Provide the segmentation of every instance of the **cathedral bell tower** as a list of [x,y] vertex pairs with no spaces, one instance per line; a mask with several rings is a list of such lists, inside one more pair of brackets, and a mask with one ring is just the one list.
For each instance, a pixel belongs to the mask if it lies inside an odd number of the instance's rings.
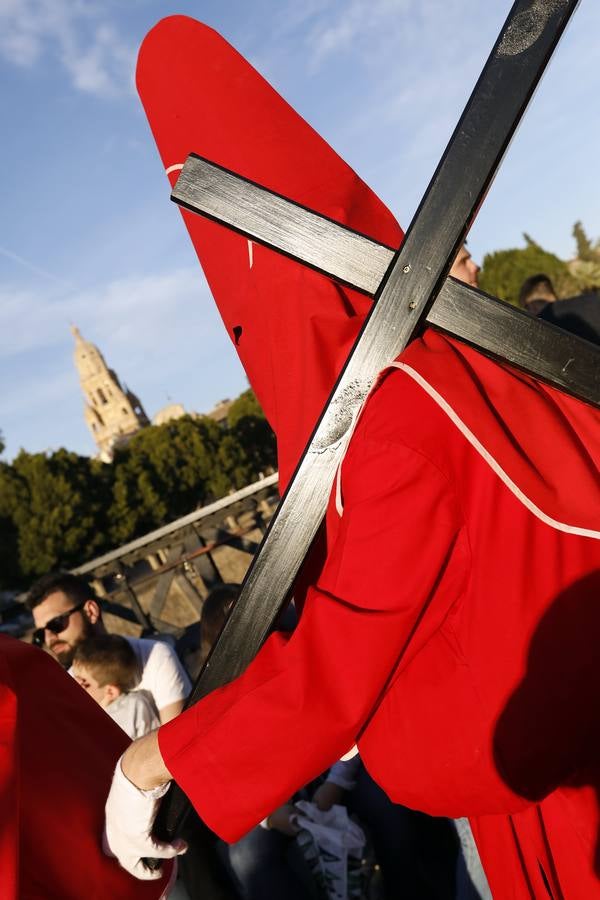
[[84,397],[85,406],[84,415],[98,449],[100,458],[107,463],[112,459],[115,447],[124,442],[143,427],[149,424],[148,419],[137,397],[125,387],[122,387],[116,373],[107,366],[101,353],[95,345],[83,339],[77,327],[70,326],[75,339],[74,359]]

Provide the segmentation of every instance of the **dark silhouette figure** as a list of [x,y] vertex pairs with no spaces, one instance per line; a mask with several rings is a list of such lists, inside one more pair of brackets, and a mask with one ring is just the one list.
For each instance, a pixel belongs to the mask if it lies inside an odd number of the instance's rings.
[[539,866],[550,897],[562,897],[549,848],[555,847],[554,812],[559,807],[567,809],[572,829],[561,832],[558,843],[564,853],[582,853],[581,859],[600,877],[599,834],[585,834],[578,813],[580,809],[593,810],[592,820],[598,821],[600,789],[600,569],[561,593],[541,620],[531,640],[526,671],[520,684],[510,697],[498,720],[494,737],[494,754],[499,773],[508,786],[521,797],[538,805],[512,817],[517,839],[519,815],[536,816],[539,821],[540,845],[547,844],[548,856],[538,855]]
[[600,344],[600,295],[593,293],[588,293],[547,304],[543,308],[539,314],[539,317],[580,337],[596,344]]

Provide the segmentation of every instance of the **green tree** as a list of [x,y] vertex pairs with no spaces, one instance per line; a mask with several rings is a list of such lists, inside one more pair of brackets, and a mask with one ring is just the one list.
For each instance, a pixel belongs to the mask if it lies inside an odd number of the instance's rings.
[[479,278],[480,285],[483,290],[514,305],[518,305],[518,299],[521,286],[528,277],[540,273],[546,274],[553,282],[558,297],[563,297],[578,293],[578,282],[570,273],[566,263],[553,254],[547,251],[525,234],[525,248],[503,250],[485,255]]
[[578,221],[573,228],[573,235],[576,241],[577,257],[568,264],[571,275],[577,280],[579,291],[583,293],[600,289],[600,242],[592,243],[585,232],[582,223]]
[[69,568],[81,563],[107,548],[107,532],[106,511],[110,494],[109,475],[100,463],[62,449],[48,455],[43,453],[29,454],[21,450],[12,465],[3,465],[0,471],[0,514],[11,521],[16,532],[16,547],[18,551],[18,568],[21,576],[33,577],[59,567]]
[[235,478],[236,486],[240,487],[263,474],[276,468],[277,464],[276,441],[275,436],[267,421],[255,395],[252,390],[247,390],[232,403],[228,413],[229,436],[243,451],[245,458],[245,475],[240,474]]
[[578,259],[584,262],[589,262],[596,263],[600,262],[600,253],[597,247],[594,248],[584,229],[581,221],[577,221],[573,227],[573,236],[576,242],[577,254]]
[[232,433],[224,432],[221,438],[215,463],[210,481],[211,491],[215,497],[221,497],[250,483],[258,478],[258,474],[244,448]]
[[212,481],[222,435],[219,426],[210,418],[186,416],[159,426],[152,426],[142,430],[122,449],[118,451],[113,462],[114,474],[113,500],[109,514],[112,523],[111,536],[115,543],[121,543],[183,515],[211,499],[213,495]]
[[186,416],[163,425],[146,427],[116,452],[113,463],[108,465],[62,450],[49,454],[20,452],[12,464],[0,463],[0,586],[18,586],[43,573],[59,567],[72,568],[108,550],[182,516],[211,501],[241,487],[276,467],[275,438],[252,391],[245,391],[231,406],[226,429],[207,417]]
[[253,416],[258,418],[265,419],[264,413],[252,389],[248,389],[238,396],[230,405],[227,415],[227,423],[229,428],[233,428],[240,419],[244,417]]
[[[18,530],[13,518],[11,467],[2,461],[0,467],[0,590],[15,589],[23,586],[23,576],[21,572],[18,555]],[[2,442],[2,450],[4,446]]]

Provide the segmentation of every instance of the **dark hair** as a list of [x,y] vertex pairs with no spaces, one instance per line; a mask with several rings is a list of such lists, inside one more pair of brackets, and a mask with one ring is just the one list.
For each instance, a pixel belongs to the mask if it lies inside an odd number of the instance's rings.
[[519,296],[519,303],[520,307],[525,308],[527,302],[536,297],[542,298],[546,295],[551,294],[556,298],[556,293],[551,279],[543,273],[539,273],[528,278],[524,281],[520,289]]
[[74,605],[91,600],[99,602],[98,597],[94,590],[84,578],[67,572],[60,571],[43,575],[30,589],[25,601],[28,608],[32,610],[41,603],[51,594],[59,591],[64,593]]
[[123,636],[112,634],[101,634],[87,638],[77,647],[74,657],[74,663],[78,663],[89,671],[97,681],[99,686],[114,685],[124,692],[133,690],[139,682],[141,677],[141,670],[139,662],[134,650],[127,640]]
[[209,592],[204,602],[201,619],[201,636],[205,655],[215,642],[223,626],[231,608],[239,596],[241,589],[240,584],[225,583],[217,586]]

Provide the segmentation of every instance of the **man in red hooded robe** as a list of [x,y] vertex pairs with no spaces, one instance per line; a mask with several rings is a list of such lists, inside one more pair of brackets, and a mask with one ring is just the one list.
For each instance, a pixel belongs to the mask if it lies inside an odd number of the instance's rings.
[[[307,592],[300,623],[292,636],[272,635],[244,674],[130,748],[122,759],[122,773],[142,790],[175,778],[209,826],[228,841],[236,839],[356,743],[367,768],[394,801],[440,816],[469,816],[495,900],[548,896],[582,900],[600,895],[596,849],[598,833],[598,648],[600,635],[600,412],[439,333],[427,329],[379,378],[359,418],[327,509],[325,559]],[[403,236],[388,210],[323,141],[211,30],[178,16],[160,23],[144,42],[138,67],[138,85],[167,171],[173,179],[191,150],[393,247]],[[362,322],[368,300],[211,222],[183,214],[227,327],[278,439],[282,480],[285,485]],[[108,798],[108,821],[113,817],[118,786]]]

